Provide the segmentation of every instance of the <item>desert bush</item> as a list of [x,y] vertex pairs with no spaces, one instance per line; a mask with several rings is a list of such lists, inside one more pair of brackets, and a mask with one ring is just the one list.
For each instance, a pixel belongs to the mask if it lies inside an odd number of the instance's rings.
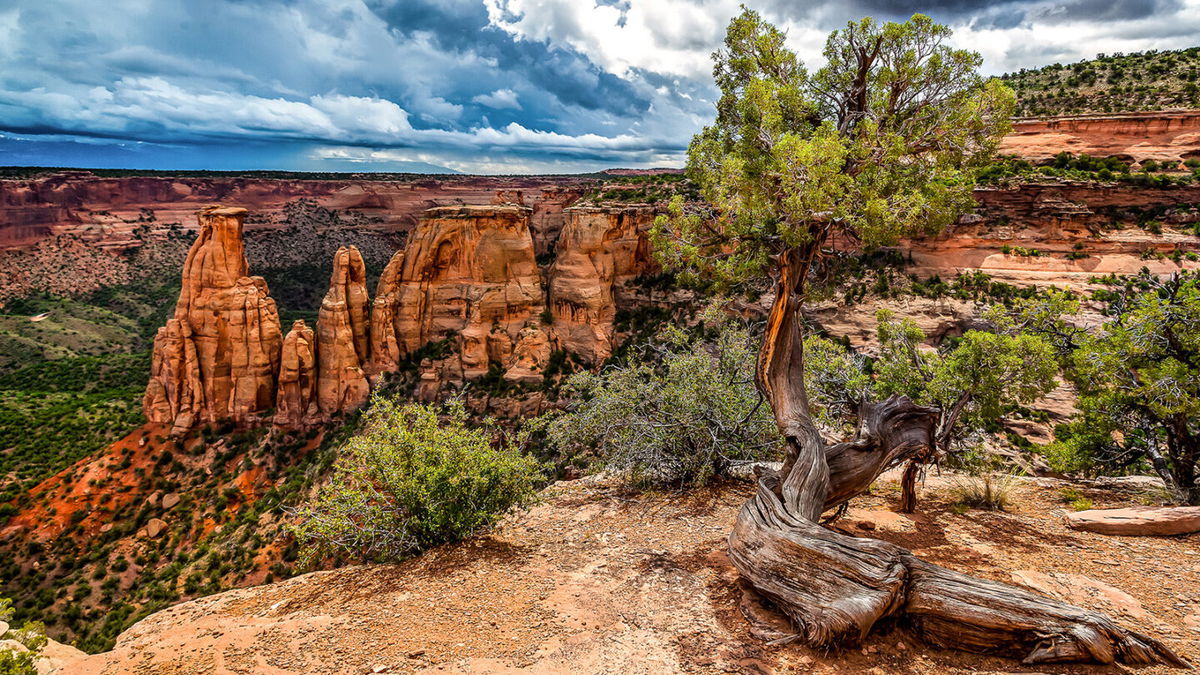
[[540,463],[520,451],[520,439],[502,438],[490,421],[481,426],[468,426],[466,409],[457,401],[443,407],[406,403],[394,398],[377,397],[364,415],[362,431],[347,442],[329,480],[310,505],[299,509],[292,531],[302,546],[301,559],[306,565],[331,556],[370,562],[395,561],[442,543],[457,541],[494,525],[508,510],[532,504],[543,473]]
[[1011,494],[1017,480],[1017,474],[1011,473],[982,472],[984,473],[962,475],[956,476],[953,481],[952,492],[955,504],[963,507],[987,510],[1005,511],[1011,502]]
[[1071,487],[1059,489],[1059,498],[1061,502],[1068,505],[1075,511],[1085,511],[1093,508],[1094,504],[1093,500],[1083,495],[1078,489]]
[[753,382],[754,351],[749,333],[743,326],[718,319],[715,312],[708,314],[715,336],[706,341],[672,326],[665,329],[644,350],[633,355],[628,363],[608,368],[600,374],[578,373],[567,381],[579,400],[568,412],[539,419],[537,424],[545,429],[548,444],[562,454],[573,456],[596,452],[603,467],[632,487],[693,487],[725,474],[737,464],[773,456],[781,444],[777,429]]

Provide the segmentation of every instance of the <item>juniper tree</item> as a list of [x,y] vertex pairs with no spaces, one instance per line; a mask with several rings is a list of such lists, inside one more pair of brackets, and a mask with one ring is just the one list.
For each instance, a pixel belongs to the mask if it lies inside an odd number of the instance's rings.
[[769,403],[786,446],[782,471],[761,478],[756,494],[741,510],[729,541],[731,560],[751,585],[791,618],[798,638],[813,646],[835,647],[858,642],[880,618],[904,616],[924,638],[940,645],[1021,656],[1031,663],[1076,660],[1181,663],[1158,642],[1120,628],[1105,617],[1002,584],[979,580],[921,561],[902,548],[881,541],[845,536],[818,525],[822,512],[861,494],[882,471],[927,451],[936,432],[937,412],[900,395],[864,405],[855,438],[827,444],[815,423],[804,382],[803,340],[799,314],[809,270],[832,242],[879,246],[913,234],[937,231],[971,207],[973,171],[989,159],[1007,129],[1014,96],[1000,82],[979,76],[980,55],[948,46],[949,29],[919,14],[902,23],[853,22],[831,34],[823,51],[827,64],[810,74],[785,44],[785,35],[749,9],[729,24],[723,48],[714,53],[714,76],[721,93],[714,122],[694,138],[688,151],[688,174],[709,206],[697,212],[673,202],[672,217],[657,222],[654,241],[664,264],[721,285],[769,275],[775,292],[756,366],[756,382]]
[[1111,320],[1092,334],[1075,334],[1076,348],[1066,360],[1066,373],[1079,390],[1080,417],[1057,431],[1060,438],[1053,448],[1063,468],[1075,469],[1098,465],[1110,470],[1124,470],[1147,461],[1179,500],[1200,505],[1200,487],[1196,486],[1200,456],[1200,276],[1184,272],[1162,280],[1145,273],[1126,280],[1116,291],[1106,293]]

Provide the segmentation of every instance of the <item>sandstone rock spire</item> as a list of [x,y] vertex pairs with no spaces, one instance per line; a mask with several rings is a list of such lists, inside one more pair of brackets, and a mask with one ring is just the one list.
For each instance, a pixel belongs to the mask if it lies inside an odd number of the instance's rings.
[[152,364],[152,378],[143,401],[149,421],[172,424],[178,432],[199,423],[231,418],[240,423],[273,406],[282,339],[277,309],[262,277],[248,277],[242,234],[245,208],[207,206],[198,211],[199,233],[184,263],[182,287],[173,318],[156,335]]
[[320,412],[327,416],[354,409],[364,404],[369,396],[369,386],[363,368],[369,357],[366,276],[363,258],[355,246],[339,249],[335,255],[329,288],[322,302],[317,321],[318,362],[317,397]]
[[313,330],[307,326],[305,320],[296,320],[283,342],[276,400],[276,414],[273,421],[277,426],[295,429],[317,416],[316,387],[317,380],[316,363],[316,343]]
[[651,255],[647,232],[656,214],[652,206],[593,206],[565,208],[567,219],[556,245],[556,258],[549,272],[549,303],[553,320],[553,328],[560,347],[577,355],[587,362],[598,363],[611,356],[615,314],[625,284],[635,277],[652,272],[658,268]]
[[405,353],[397,338],[395,327],[397,305],[399,301],[401,276],[405,258],[404,250],[400,250],[393,255],[379,278],[370,316],[370,343],[371,361],[367,373],[373,377],[381,373],[396,371]]

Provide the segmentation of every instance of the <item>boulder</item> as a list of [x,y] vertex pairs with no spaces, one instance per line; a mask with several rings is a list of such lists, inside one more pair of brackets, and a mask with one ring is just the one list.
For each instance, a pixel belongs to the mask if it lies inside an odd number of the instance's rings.
[[27,647],[19,641],[11,639],[0,640],[0,652],[5,651],[10,651],[20,653],[24,653],[29,651]]
[[167,529],[167,523],[161,519],[155,518],[151,518],[147,523],[145,527],[146,536],[150,538],[157,538]]
[[355,409],[365,403],[369,396],[369,385],[363,369],[369,356],[366,279],[365,266],[357,247],[339,248],[335,255],[330,286],[322,302],[317,321],[317,401],[320,412],[326,416]]
[[179,504],[181,500],[179,493],[170,492],[172,493],[166,493],[162,498],[162,507],[164,510],[168,510]]
[[527,326],[520,331],[516,344],[506,362],[505,380],[510,382],[532,384],[543,382],[543,372],[550,359],[552,351],[549,335],[537,326]]
[[40,651],[39,656],[35,664],[38,670],[39,675],[48,675],[52,673],[58,673],[71,672],[67,670],[78,662],[88,657],[87,653],[75,647],[63,644],[52,639],[48,639]]
[[1112,535],[1153,536],[1164,536],[1194,533],[1200,531],[1200,506],[1188,507],[1135,507],[1116,509],[1099,509],[1076,512],[1067,514],[1067,525],[1073,529]]

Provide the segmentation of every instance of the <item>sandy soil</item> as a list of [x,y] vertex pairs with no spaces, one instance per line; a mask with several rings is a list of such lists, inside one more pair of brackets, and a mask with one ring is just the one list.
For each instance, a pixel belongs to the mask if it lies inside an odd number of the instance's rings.
[[[828,654],[795,645],[768,646],[753,637],[739,607],[743,591],[724,553],[726,535],[737,509],[752,490],[748,483],[733,483],[688,494],[633,495],[601,482],[579,481],[555,485],[540,506],[503,524],[495,534],[436,550],[402,565],[356,567],[313,573],[276,584],[232,591],[186,603],[151,616],[123,634],[112,652],[93,656],[66,671],[74,673],[307,673],[440,672],[639,673],[693,672],[942,673],[990,672],[1112,673],[1126,669],[1084,666],[1029,669],[1013,661],[929,648],[899,626],[883,626],[857,648]],[[1200,535],[1171,538],[1113,537],[1070,531],[1063,524],[1062,482],[1042,478],[1021,481],[1009,513],[952,510],[948,478],[930,477],[919,514],[910,517],[892,513],[899,491],[893,480],[881,480],[837,526],[845,532],[888,539],[942,565],[1010,582],[1014,571],[1074,574],[1124,590],[1133,600],[1089,586],[1077,591],[1076,603],[1115,614],[1122,623],[1161,638],[1191,662],[1200,662]],[[1099,507],[1136,503],[1134,495],[1078,488]]]

